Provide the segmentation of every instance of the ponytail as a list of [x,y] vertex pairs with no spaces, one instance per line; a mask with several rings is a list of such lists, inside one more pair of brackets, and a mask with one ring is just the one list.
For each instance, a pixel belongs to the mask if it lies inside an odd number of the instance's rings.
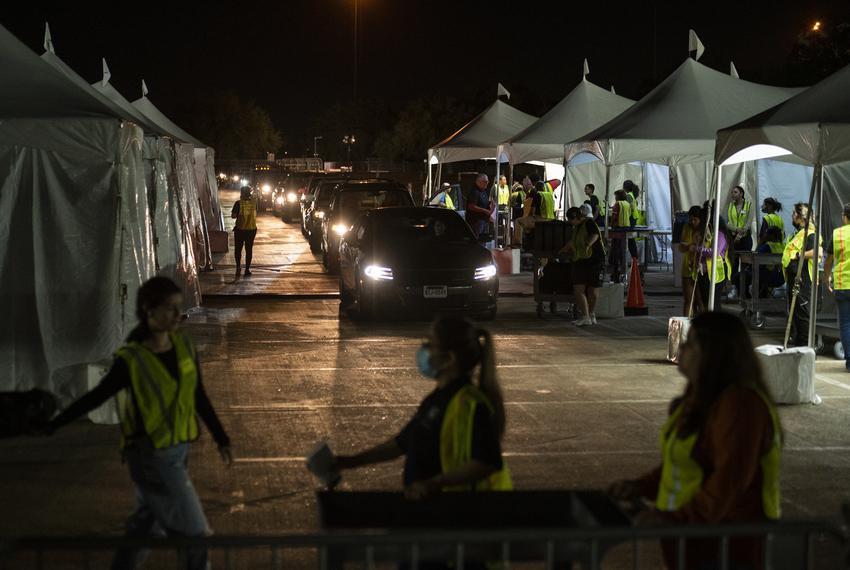
[[480,349],[479,389],[487,397],[493,408],[495,426],[499,437],[503,437],[505,431],[506,421],[503,395],[498,381],[496,368],[494,344],[492,334],[484,328],[479,328],[476,332],[479,339]]

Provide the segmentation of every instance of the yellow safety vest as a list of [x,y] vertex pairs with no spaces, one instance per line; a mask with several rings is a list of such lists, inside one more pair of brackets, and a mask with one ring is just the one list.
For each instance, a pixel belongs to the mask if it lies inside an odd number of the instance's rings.
[[780,229],[782,233],[782,238],[783,244],[785,240],[784,223],[782,218],[777,214],[774,213],[770,214],[764,214],[763,220],[767,223],[768,227],[776,227]]
[[[553,192],[549,191],[540,192],[541,198],[541,215],[548,220],[555,219],[555,204]],[[552,188],[548,184],[547,182],[547,187]]]
[[[693,279],[696,272],[695,265],[696,257],[695,252],[687,251],[682,254],[682,276]],[[687,223],[683,228],[680,240],[680,243],[688,246],[693,245],[693,228]]]
[[[703,483],[704,475],[702,468],[691,455],[699,437],[696,432],[682,439],[678,436],[677,423],[682,411],[681,404],[674,411],[662,427],[659,438],[662,454],[662,472],[655,506],[659,511],[671,512],[679,510],[697,494]],[[771,418],[773,430],[773,440],[769,450],[763,455],[760,462],[762,470],[762,503],[764,514],[768,519],[775,520],[779,519],[781,514],[780,499],[780,464],[782,440],[781,427],[775,408],[764,395],[759,393],[768,409]]]
[[[481,403],[492,410],[492,405],[484,394],[471,383],[463,387],[454,395],[445,412],[441,427],[440,438],[440,453],[442,472],[446,473],[466,465],[472,458],[472,447],[473,425],[476,407]],[[503,463],[503,469],[478,482],[474,486],[474,490],[481,491],[505,491],[513,489],[512,480],[506,463]],[[465,491],[471,490],[469,486],[445,487],[444,490]]]
[[239,199],[239,212],[236,224],[236,228],[240,230],[253,230],[257,229],[256,220],[257,205],[253,199],[243,200],[245,199]]
[[526,199],[526,195],[525,191],[520,189],[511,193],[510,198],[510,203],[512,206],[516,204],[517,198],[519,198],[520,203],[524,203],[525,199]]
[[[730,260],[729,259],[729,248],[728,241],[726,250],[723,254],[721,261],[715,270],[715,283],[721,283],[726,280],[727,276],[731,276],[732,269]],[[706,264],[706,268],[710,275],[713,266],[711,252],[705,258]],[[710,250],[713,246],[713,242],[711,240],[707,246]],[[697,269],[695,265],[695,274]]]
[[[573,246],[571,257],[571,261],[579,261],[585,259],[589,259],[592,255],[592,249],[588,252],[587,247],[591,234],[588,230],[588,224],[596,225],[595,221],[591,219],[584,219],[579,225],[574,227],[572,240]],[[603,255],[606,251],[604,241],[600,237],[599,241],[602,245]]]
[[[776,254],[781,254],[784,252],[785,244],[782,242],[765,242],[770,247],[771,253]],[[773,263],[765,266],[768,271],[773,271],[777,268]]]
[[845,290],[850,289],[850,226],[844,225],[833,230],[833,280],[834,288],[840,290]]
[[157,450],[194,440],[198,437],[198,427],[195,411],[195,394],[198,376],[195,361],[195,348],[190,339],[179,333],[169,333],[170,338],[175,348],[180,378],[174,378],[158,357],[140,343],[132,342],[119,349],[115,357],[123,359],[128,367],[131,385],[129,397],[125,397],[119,402],[122,436],[122,447],[126,445],[129,436],[139,433],[141,426]]
[[497,194],[498,204],[500,206],[506,206],[509,204],[510,196],[510,191],[508,186],[499,186]]
[[[800,229],[795,235],[786,245],[783,250],[782,263],[783,272],[787,274],[787,269],[791,261],[798,257],[805,244],[804,243],[805,240],[803,236],[804,230]],[[805,263],[808,267],[808,271],[811,281],[814,282],[814,273],[811,260],[807,259],[800,259],[800,261]],[[815,233],[814,226],[810,224],[807,236]]]
[[445,198],[444,203],[446,208],[448,209],[455,210],[455,207],[453,201],[448,193],[445,193],[444,196]]
[[616,201],[619,206],[619,210],[617,222],[618,227],[631,227],[631,212],[630,205],[628,201]]
[[735,202],[730,203],[727,208],[727,225],[732,230],[747,229],[747,223],[751,206],[751,202],[745,198],[741,211],[738,210]]

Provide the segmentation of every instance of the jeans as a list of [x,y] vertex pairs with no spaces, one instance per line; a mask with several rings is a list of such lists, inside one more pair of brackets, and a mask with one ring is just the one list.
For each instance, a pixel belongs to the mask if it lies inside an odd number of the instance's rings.
[[[188,476],[187,465],[189,445],[185,443],[163,449],[154,449],[150,441],[145,438],[126,450],[126,457],[131,477],[136,486],[136,506],[126,523],[126,537],[144,537],[161,535],[195,537],[205,536],[211,533],[198,496]],[[146,556],[146,552],[130,548],[121,548],[116,552],[111,568],[117,570],[137,568]],[[189,549],[181,554],[181,567],[191,570],[205,570],[208,566],[206,549]]]
[[252,260],[253,246],[257,231],[256,229],[252,230],[242,230],[236,229],[234,233],[235,251],[235,258],[237,269],[241,266],[241,261],[243,244],[245,248],[246,269],[250,269]]
[[840,339],[845,352],[845,367],[850,372],[850,290],[835,290],[835,297],[837,308],[839,321]]

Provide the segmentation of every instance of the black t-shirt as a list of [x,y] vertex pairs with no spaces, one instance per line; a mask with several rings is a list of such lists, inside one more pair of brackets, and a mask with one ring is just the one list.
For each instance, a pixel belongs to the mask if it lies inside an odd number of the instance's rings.
[[[442,473],[440,454],[440,435],[443,418],[450,401],[461,388],[471,381],[467,378],[462,378],[441,389],[436,389],[423,400],[414,416],[396,437],[396,443],[405,453],[403,480],[405,487],[416,481],[428,479]],[[474,415],[471,458],[499,469],[502,467],[501,447],[493,416],[488,407],[484,405],[478,405]]]
[[584,224],[587,234],[588,241],[595,235],[600,237],[595,241],[593,245],[590,259],[595,262],[604,260],[604,253],[602,241],[602,236],[599,228],[596,222],[589,218]]
[[596,195],[591,195],[583,202],[590,205],[594,214],[598,213],[599,205],[599,199]]

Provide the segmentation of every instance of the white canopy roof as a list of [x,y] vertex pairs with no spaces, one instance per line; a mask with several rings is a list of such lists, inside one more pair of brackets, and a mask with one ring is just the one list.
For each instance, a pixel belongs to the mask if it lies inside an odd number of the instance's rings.
[[498,146],[504,141],[515,135],[536,121],[537,117],[527,114],[501,101],[497,100],[484,111],[453,134],[433,147],[429,151],[429,158],[434,155],[439,162],[453,162],[486,158],[495,158]]
[[566,151],[568,159],[582,152],[589,152],[604,160],[608,164],[617,164],[635,161],[653,162],[673,166],[680,163],[710,161],[714,155],[714,142],[717,130],[733,124],[784,101],[802,90],[768,86],[745,81],[709,68],[689,58],[657,87],[627,110],[601,127],[575,140]]
[[95,97],[80,85],[70,81],[63,74],[43,60],[0,25],[0,99],[0,118],[81,117],[89,116],[110,117],[116,116],[115,109]]
[[131,103],[137,110],[151,122],[165,132],[177,140],[192,144],[195,148],[206,148],[207,146],[189,134],[177,125],[166,116],[144,95]]
[[554,107],[536,122],[507,141],[504,146],[511,163],[515,164],[535,160],[559,162],[563,159],[565,144],[604,124],[630,107],[635,101],[617,95],[590,82],[584,76],[580,83]]
[[781,104],[732,126],[718,131],[715,157],[716,163],[723,163],[740,151],[755,145],[771,145],[781,149],[774,149],[774,155],[784,149],[812,164],[833,164],[850,160],[850,66],[847,66],[810,88]]
[[108,82],[108,78],[94,83],[90,86],[118,107],[131,118],[131,120],[143,128],[146,133],[161,135],[168,135],[168,133],[149,119],[135,107]]

